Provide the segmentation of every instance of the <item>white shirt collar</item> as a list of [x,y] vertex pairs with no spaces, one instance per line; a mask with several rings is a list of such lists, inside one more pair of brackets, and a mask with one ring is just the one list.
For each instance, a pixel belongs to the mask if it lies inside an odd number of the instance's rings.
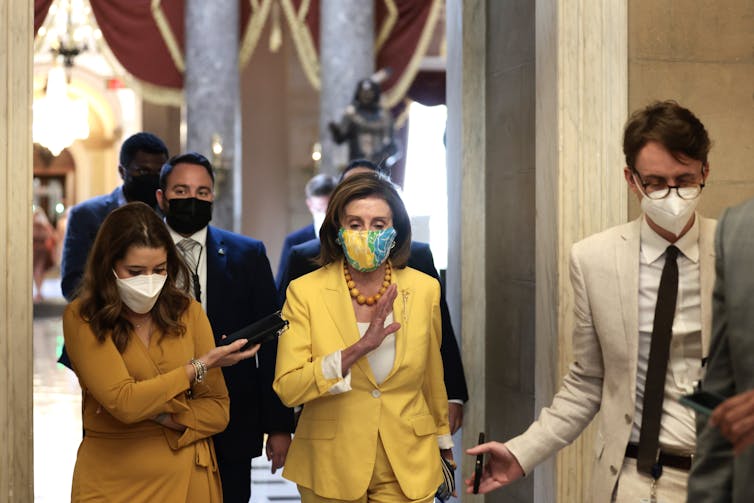
[[651,264],[663,255],[667,247],[672,244],[676,246],[684,256],[696,264],[699,259],[699,237],[700,231],[699,216],[695,212],[692,227],[680,238],[675,243],[671,243],[655,232],[649,225],[646,219],[646,215],[642,218],[640,234],[641,242],[641,252],[644,263]]

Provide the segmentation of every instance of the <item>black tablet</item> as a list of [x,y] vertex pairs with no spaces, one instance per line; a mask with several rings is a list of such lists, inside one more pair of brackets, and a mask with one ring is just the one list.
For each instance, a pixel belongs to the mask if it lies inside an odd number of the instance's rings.
[[232,333],[225,338],[218,341],[217,346],[227,345],[239,339],[246,339],[249,341],[240,349],[244,351],[255,345],[270,341],[280,335],[288,327],[288,321],[282,318],[279,311],[278,311]]

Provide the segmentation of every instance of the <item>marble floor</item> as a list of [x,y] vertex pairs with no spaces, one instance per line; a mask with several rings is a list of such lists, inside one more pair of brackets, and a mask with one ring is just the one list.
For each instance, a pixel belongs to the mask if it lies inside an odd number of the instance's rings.
[[[34,482],[35,502],[54,503],[70,501],[71,480],[77,450],[82,434],[80,409],[81,403],[81,391],[75,376],[71,371],[56,362],[63,344],[61,313],[65,304],[59,291],[59,278],[50,278],[44,282],[42,290],[45,300],[35,306],[33,327],[34,379]],[[269,464],[263,456],[254,460],[252,464],[252,502],[258,503],[300,501],[295,485],[283,479],[279,471],[274,475],[270,473]]]

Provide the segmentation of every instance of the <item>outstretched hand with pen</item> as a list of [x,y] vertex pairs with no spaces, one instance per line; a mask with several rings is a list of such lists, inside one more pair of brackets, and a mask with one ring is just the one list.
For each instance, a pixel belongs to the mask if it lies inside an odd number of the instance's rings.
[[[487,459],[481,471],[481,478],[475,484],[476,474],[470,477],[465,480],[466,487],[466,493],[479,493],[484,494],[509,484],[523,477],[524,473],[522,468],[518,461],[503,443],[494,442],[488,442],[466,450],[467,455],[476,456],[480,454],[486,455]],[[474,490],[478,487],[478,491]]]

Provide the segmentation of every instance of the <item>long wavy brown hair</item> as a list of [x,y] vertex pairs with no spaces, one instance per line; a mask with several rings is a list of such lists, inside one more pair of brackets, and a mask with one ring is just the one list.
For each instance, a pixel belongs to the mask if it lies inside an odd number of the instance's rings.
[[150,312],[154,323],[168,336],[179,336],[185,333],[186,327],[179,321],[191,302],[187,286],[182,287],[178,285],[189,285],[189,271],[179,255],[166,225],[149,206],[141,202],[132,202],[112,211],[101,225],[88,258],[82,283],[77,295],[80,300],[80,315],[90,326],[97,339],[102,342],[111,337],[118,350],[122,353],[130,341],[135,326],[125,316],[127,308],[120,298],[114,272],[115,263],[124,258],[130,247],[163,248],[167,255],[167,279],[155,304]]

